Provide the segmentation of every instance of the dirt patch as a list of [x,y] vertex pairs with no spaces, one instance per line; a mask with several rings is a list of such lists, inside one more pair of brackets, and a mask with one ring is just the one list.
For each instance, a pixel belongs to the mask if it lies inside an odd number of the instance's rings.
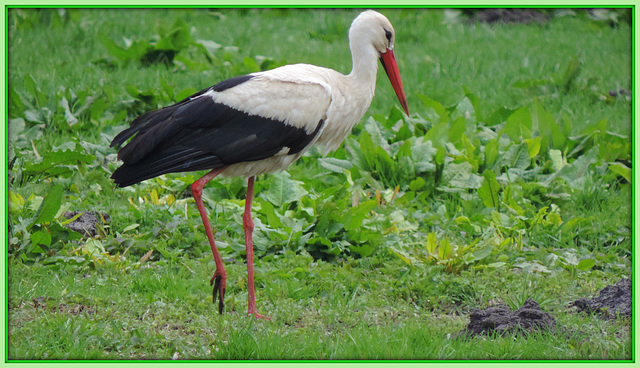
[[535,9],[482,9],[478,10],[474,9],[470,9],[464,12],[469,16],[469,21],[472,23],[476,22],[495,23],[501,22],[502,23],[542,23],[547,21],[550,17]]
[[631,101],[632,97],[632,93],[630,90],[626,89],[619,89],[617,90],[609,90],[608,95],[614,98],[620,97],[630,101]]
[[100,228],[110,221],[110,216],[105,213],[100,213],[93,211],[67,211],[64,215],[65,218],[70,219],[81,213],[83,213],[75,220],[65,226],[69,229],[78,232],[84,236],[93,237],[97,235],[98,228]]
[[21,302],[17,307],[18,309],[31,306],[35,309],[41,309],[57,313],[77,315],[84,312],[89,315],[95,314],[95,309],[82,304],[76,303],[64,304],[66,303],[56,303],[54,299],[50,297],[36,297],[31,300],[31,303],[25,302]]
[[618,317],[631,318],[632,314],[632,281],[629,279],[623,279],[614,285],[609,285],[600,291],[599,296],[592,298],[587,298],[579,299],[571,303],[570,306],[575,307],[581,312],[594,313],[600,314],[604,317],[613,319]]
[[470,316],[470,323],[465,329],[459,332],[459,336],[473,336],[480,335],[491,336],[495,334],[501,335],[512,334],[512,333],[525,335],[531,332],[540,331],[547,331],[554,332],[556,327],[556,320],[548,313],[543,311],[537,302],[532,299],[527,299],[522,307],[514,311],[506,306],[500,306],[492,307],[482,310],[475,309]]

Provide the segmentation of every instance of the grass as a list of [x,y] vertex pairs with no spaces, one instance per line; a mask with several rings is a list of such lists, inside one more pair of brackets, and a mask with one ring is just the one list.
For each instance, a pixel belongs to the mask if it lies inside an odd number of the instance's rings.
[[[426,297],[465,298],[476,303],[486,303],[491,289],[507,287],[506,293],[519,292],[523,286],[518,275],[511,273],[502,274],[503,280],[491,273],[463,274],[458,277],[442,277],[442,269],[413,271],[402,281],[402,270],[395,263],[374,265],[365,260],[352,260],[340,267],[300,255],[288,254],[280,258],[258,264],[259,310],[273,317],[273,321],[260,321],[245,317],[244,265],[231,263],[227,313],[221,316],[213,313],[210,298],[204,298],[203,287],[208,281],[211,265],[198,260],[186,260],[181,264],[143,267],[124,271],[108,266],[82,271],[16,264],[9,265],[24,280],[13,288],[10,306],[10,349],[12,359],[27,359],[35,357],[50,359],[170,359],[177,353],[181,359],[555,359],[619,359],[627,357],[631,350],[628,323],[602,321],[593,316],[576,315],[567,311],[564,301],[552,295],[578,295],[580,289],[594,290],[608,281],[599,279],[594,285],[567,284],[562,274],[546,278],[533,276],[534,283],[548,299],[542,306],[556,315],[558,333],[532,335],[525,341],[507,337],[494,340],[475,339],[471,341],[456,338],[456,333],[466,326],[465,307],[450,306],[450,313],[442,314],[432,310]],[[471,295],[456,289],[459,278],[470,281],[467,288]],[[399,280],[394,292],[388,290],[389,279]],[[601,335],[613,338],[594,338],[587,342],[584,337]],[[551,290],[562,285],[573,290]],[[35,286],[29,280],[40,279]]]
[[[400,115],[394,94],[382,72],[371,108],[342,148],[324,159],[314,150],[284,173],[258,178],[254,211],[258,310],[274,318],[270,322],[246,318],[246,274],[241,218],[244,201],[244,179],[219,179],[205,187],[204,196],[229,275],[224,316],[211,304],[209,281],[215,266],[188,186],[200,173],[163,176],[129,188],[115,189],[108,178],[117,165],[114,150],[107,147],[110,139],[140,112],[161,107],[225,78],[286,63],[308,62],[349,72],[351,63],[346,32],[358,9],[318,10],[77,9],[64,11],[10,9],[9,22],[9,118],[9,359],[628,359],[632,358],[631,320],[610,321],[573,312],[567,305],[631,275],[631,210],[630,159],[631,104],[625,96],[611,98],[608,91],[631,90],[631,38],[629,24],[622,22],[613,27],[584,15],[556,16],[543,25],[492,25],[463,23],[453,10],[384,9],[397,31],[396,54],[413,116]],[[532,297],[558,321],[556,331],[530,335],[467,339],[457,338],[473,309],[504,303],[516,309]],[[122,48],[169,34],[194,41],[177,53],[173,63],[144,63],[110,47],[109,39]],[[65,211],[98,211],[111,217],[91,240],[63,228]],[[223,46],[205,55],[197,40],[213,40]]]

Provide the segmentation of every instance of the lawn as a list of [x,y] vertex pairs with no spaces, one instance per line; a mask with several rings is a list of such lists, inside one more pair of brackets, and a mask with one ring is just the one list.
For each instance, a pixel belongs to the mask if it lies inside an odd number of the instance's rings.
[[[374,100],[364,118],[338,150],[326,156],[314,148],[285,172],[257,177],[254,210],[258,310],[273,320],[257,320],[246,316],[247,286],[242,216],[246,184],[244,178],[217,179],[206,186],[203,196],[228,273],[225,314],[219,315],[208,284],[215,266],[189,185],[205,172],[163,175],[131,187],[116,189],[108,177],[119,164],[109,142],[137,115],[175,102],[225,78],[303,61],[349,73],[351,65],[347,32],[359,9],[19,9],[8,10],[8,336],[9,360],[52,359],[387,359],[442,360],[495,359],[630,360],[633,356],[633,320],[577,312],[570,304],[577,299],[595,297],[602,288],[632,276],[632,77],[632,31],[627,11],[547,10],[545,22],[496,24],[473,21],[460,9],[382,9],[398,33],[395,51],[412,115],[404,116],[385,74],[381,70]],[[516,310],[530,297],[555,318],[556,328],[523,335],[461,336],[472,311],[502,304]],[[71,221],[85,211],[99,218],[91,235],[68,229]]]

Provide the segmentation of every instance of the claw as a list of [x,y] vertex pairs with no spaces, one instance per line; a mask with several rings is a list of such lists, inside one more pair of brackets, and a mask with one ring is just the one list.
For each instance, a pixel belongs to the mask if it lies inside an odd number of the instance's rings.
[[223,274],[214,273],[214,276],[211,278],[210,285],[213,285],[213,289],[212,296],[214,305],[219,294],[219,314],[223,314],[224,304],[224,297],[226,289],[226,278]]
[[264,315],[262,315],[256,312],[252,313],[248,313],[248,316],[253,316],[258,319],[271,320],[271,317]]

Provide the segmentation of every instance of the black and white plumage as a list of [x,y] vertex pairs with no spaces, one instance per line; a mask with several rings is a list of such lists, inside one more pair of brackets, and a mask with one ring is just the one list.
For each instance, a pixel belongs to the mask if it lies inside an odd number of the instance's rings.
[[324,124],[324,120],[318,121],[314,130],[309,132],[304,128],[285,124],[281,121],[242,111],[216,101],[211,96],[253,79],[252,74],[229,79],[197,93],[174,105],[142,115],[133,121],[130,127],[116,136],[111,145],[120,145],[132,136],[136,135],[129,144],[120,150],[119,158],[125,163],[111,176],[119,186],[124,187],[167,173],[192,171],[227,167],[242,162],[254,162],[278,155],[291,156],[302,152],[317,136]]
[[262,318],[256,311],[253,279],[251,202],[255,175],[285,169],[314,144],[324,146],[326,152],[336,149],[360,120],[369,106],[374,95],[377,71],[377,60],[381,61],[404,110],[408,113],[407,103],[393,51],[395,33],[388,19],[379,13],[370,10],[362,13],[354,20],[349,31],[349,39],[353,62],[352,72],[348,76],[327,68],[304,64],[289,65],[267,71],[231,78],[199,92],[173,105],[140,116],[112,140],[111,146],[119,146],[133,137],[118,153],[118,158],[124,162],[111,176],[118,186],[124,187],[167,173],[206,170],[212,171],[191,185],[216,262],[216,271],[211,281],[214,286],[214,303],[218,292],[222,314],[226,276],[200,196],[203,186],[218,174],[249,177],[244,221],[249,279],[249,313]]

